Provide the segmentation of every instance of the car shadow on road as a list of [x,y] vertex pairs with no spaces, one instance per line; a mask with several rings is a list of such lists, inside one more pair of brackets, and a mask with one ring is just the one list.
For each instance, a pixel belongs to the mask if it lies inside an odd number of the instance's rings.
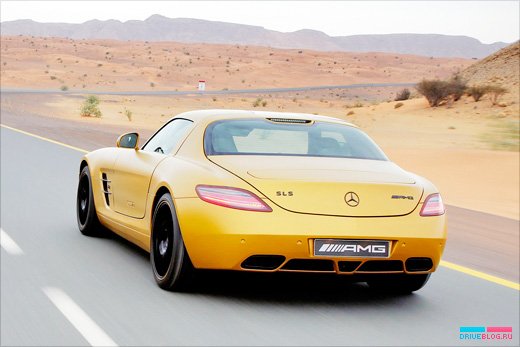
[[416,294],[401,295],[372,290],[363,282],[357,282],[347,275],[304,273],[252,273],[229,271],[198,271],[189,292],[215,297],[231,298],[257,302],[310,304],[314,305],[320,303],[325,305],[343,303],[392,304],[402,304],[417,300],[419,298]]

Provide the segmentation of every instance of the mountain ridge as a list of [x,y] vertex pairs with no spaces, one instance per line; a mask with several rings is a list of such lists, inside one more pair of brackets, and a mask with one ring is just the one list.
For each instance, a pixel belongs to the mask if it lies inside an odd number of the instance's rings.
[[440,57],[483,58],[508,45],[508,43],[500,42],[485,44],[472,37],[435,34],[412,34],[408,33],[331,36],[318,30],[304,28],[293,32],[283,32],[267,29],[260,26],[187,18],[170,18],[156,14],[144,20],[119,21],[114,19],[102,20],[93,19],[80,24],[58,23],[42,23],[28,19],[0,22],[2,35],[21,35],[51,37],[66,37],[74,39],[105,39],[151,41],[157,42],[170,41],[189,43],[231,44],[263,46],[287,49],[308,49],[321,51],[358,52],[380,52]]

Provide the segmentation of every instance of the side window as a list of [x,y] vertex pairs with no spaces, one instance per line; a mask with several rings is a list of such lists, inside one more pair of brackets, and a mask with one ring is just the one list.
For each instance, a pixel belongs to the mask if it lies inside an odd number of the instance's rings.
[[169,154],[173,148],[175,148],[190,128],[193,122],[188,120],[178,118],[180,119],[175,119],[170,122],[161,129],[146,143],[142,149],[143,151],[154,152]]

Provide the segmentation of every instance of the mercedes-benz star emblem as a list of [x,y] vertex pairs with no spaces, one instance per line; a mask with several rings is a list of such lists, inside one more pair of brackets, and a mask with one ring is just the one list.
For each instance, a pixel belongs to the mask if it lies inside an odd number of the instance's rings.
[[348,205],[352,207],[355,207],[359,205],[359,198],[357,194],[353,192],[348,192],[345,196],[345,200]]

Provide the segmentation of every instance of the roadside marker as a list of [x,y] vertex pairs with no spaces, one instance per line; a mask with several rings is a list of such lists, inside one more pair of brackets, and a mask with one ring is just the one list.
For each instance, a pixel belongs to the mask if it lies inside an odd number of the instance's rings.
[[21,255],[25,253],[23,251],[14,240],[1,228],[0,229],[0,244],[3,249],[8,253],[12,255]]
[[[453,263],[447,261],[441,260],[440,265],[441,266],[475,277],[504,286],[510,288],[515,289],[520,291],[520,284],[515,282],[504,279],[475,270]],[[88,153],[88,151],[83,149],[37,135],[28,132],[4,125],[5,124],[0,124],[0,126],[14,131],[46,141],[62,146],[84,153]]]
[[93,320],[61,289],[53,287],[44,287],[42,290],[52,302],[69,321],[88,342],[92,346],[118,346]]

